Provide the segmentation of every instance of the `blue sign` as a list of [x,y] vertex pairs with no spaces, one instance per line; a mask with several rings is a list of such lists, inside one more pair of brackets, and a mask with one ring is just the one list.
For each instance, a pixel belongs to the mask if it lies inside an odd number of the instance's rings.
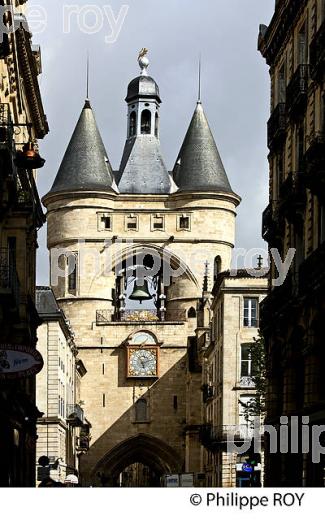
[[253,466],[251,464],[245,463],[242,466],[242,471],[249,473],[252,473],[254,470]]

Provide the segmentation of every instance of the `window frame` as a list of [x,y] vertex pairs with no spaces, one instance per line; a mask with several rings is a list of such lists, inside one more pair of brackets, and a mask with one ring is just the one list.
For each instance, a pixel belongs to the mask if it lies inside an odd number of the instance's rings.
[[[152,232],[157,231],[165,231],[165,216],[160,214],[154,214],[156,215],[151,215],[151,230]],[[155,219],[161,219],[162,221],[162,227],[158,228],[156,228],[154,227],[155,223]]]
[[[138,231],[139,229],[139,219],[138,215],[132,214],[130,214],[125,216],[125,231],[129,231],[131,232]],[[129,221],[129,219],[135,219],[135,226],[137,227],[128,227]]]
[[[108,231],[112,231],[113,227],[113,214],[110,212],[98,212],[97,215],[97,224],[98,230],[99,232]],[[103,227],[103,220],[101,220],[105,218],[109,218],[110,220],[110,226],[109,228],[105,227]]]
[[[188,214],[177,215],[177,231],[191,231],[191,216],[192,215]],[[181,224],[181,220],[183,219],[188,219],[188,227],[182,227]]]
[[[243,302],[243,327],[246,328],[258,328],[259,324],[259,298],[255,296],[250,296],[252,297],[244,297]],[[248,305],[248,314],[247,318],[246,318],[245,314],[246,306],[246,301],[252,302],[253,301],[257,302],[256,303],[256,316],[254,319],[252,316],[252,307]],[[257,324],[253,325],[252,323],[255,318]],[[246,319],[248,320],[248,324],[244,323]]]

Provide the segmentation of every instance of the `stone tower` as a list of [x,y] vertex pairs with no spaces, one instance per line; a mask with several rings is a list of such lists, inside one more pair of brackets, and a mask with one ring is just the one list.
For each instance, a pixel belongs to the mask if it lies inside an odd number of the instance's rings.
[[201,394],[199,378],[191,378],[191,365],[188,358],[188,349],[199,325],[197,315],[201,301],[206,260],[217,271],[229,268],[234,244],[236,208],[240,200],[231,188],[201,103],[197,105],[173,171],[168,171],[162,158],[159,135],[159,110],[161,102],[158,85],[147,73],[149,61],[144,53],[138,58],[142,73],[129,84],[127,93],[128,119],[127,137],[119,171],[113,171],[97,127],[90,101],[86,102],[52,188],[43,201],[47,208],[48,246],[51,257],[51,283],[59,303],[73,326],[79,351],[87,371],[82,383],[81,394],[86,414],[92,425],[91,450],[81,458],[83,485],[119,485],[124,469],[138,463],[148,467],[152,475],[151,483],[157,485],[164,474],[200,471],[200,445],[198,439]]

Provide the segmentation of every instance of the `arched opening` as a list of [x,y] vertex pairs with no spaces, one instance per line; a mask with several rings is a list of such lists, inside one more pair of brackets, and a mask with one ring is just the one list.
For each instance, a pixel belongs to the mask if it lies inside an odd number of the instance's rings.
[[183,469],[181,459],[176,451],[163,441],[155,437],[141,433],[122,442],[109,451],[97,465],[93,473],[93,484],[105,487],[157,487],[161,486],[162,477],[167,474],[182,473]]
[[135,403],[135,418],[136,422],[146,422],[148,419],[148,404],[146,399],[142,398]]
[[196,318],[197,316],[197,315],[196,311],[194,307],[191,307],[188,312],[188,318]]
[[143,109],[141,116],[141,134],[150,134],[151,132],[151,114],[150,110],[146,110],[148,109],[144,110]]
[[217,278],[221,271],[221,258],[220,256],[216,256],[214,262],[214,282],[216,282]]
[[135,135],[136,135],[136,128],[137,120],[137,116],[135,111],[132,111],[130,115],[130,119],[129,136],[131,137]]
[[156,112],[155,117],[155,136],[158,137],[159,135],[159,117],[158,112]]

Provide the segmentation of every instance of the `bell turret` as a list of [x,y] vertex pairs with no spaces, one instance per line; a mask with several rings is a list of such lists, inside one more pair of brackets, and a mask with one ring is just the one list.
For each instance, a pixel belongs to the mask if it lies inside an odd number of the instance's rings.
[[171,190],[171,180],[161,154],[159,137],[160,107],[161,102],[158,85],[153,78],[148,75],[149,61],[147,57],[147,49],[142,49],[137,60],[141,70],[140,75],[129,83],[126,100],[128,105],[127,126],[127,138],[121,163],[117,178],[120,193],[168,194]]

